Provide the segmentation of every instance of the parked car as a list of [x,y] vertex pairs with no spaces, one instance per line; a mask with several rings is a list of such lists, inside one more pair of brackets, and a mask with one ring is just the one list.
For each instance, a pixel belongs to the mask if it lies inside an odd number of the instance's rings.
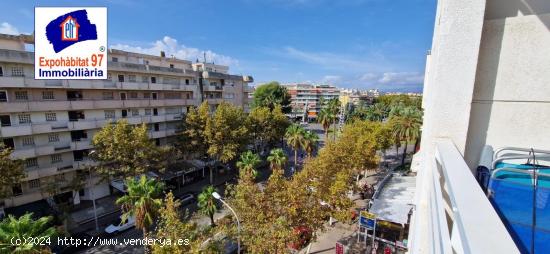
[[105,232],[109,234],[112,234],[119,233],[134,227],[135,225],[135,217],[133,216],[129,216],[125,222],[126,223],[122,224],[122,216],[115,221],[106,228],[105,227]]
[[194,193],[187,192],[189,193],[184,193],[177,196],[175,197],[179,200],[180,200],[182,206],[183,206],[197,202],[196,201],[196,197]]

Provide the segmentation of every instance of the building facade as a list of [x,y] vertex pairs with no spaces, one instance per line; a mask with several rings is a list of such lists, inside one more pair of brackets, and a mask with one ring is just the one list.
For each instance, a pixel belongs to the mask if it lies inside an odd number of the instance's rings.
[[[198,106],[203,100],[207,100],[213,111],[223,100],[248,110],[251,76],[228,75],[228,67],[206,63],[198,63],[166,56],[163,52],[155,56],[110,49],[108,56],[108,80],[34,80],[34,53],[25,50],[25,44],[33,44],[32,36],[21,35],[17,36],[0,34],[0,138],[5,145],[14,148],[13,157],[25,160],[26,176],[21,184],[12,188],[13,196],[4,200],[3,207],[12,207],[47,198],[53,195],[65,195],[68,200],[73,203],[109,195],[108,184],[97,185],[93,179],[87,178],[87,172],[82,172],[82,168],[93,163],[87,157],[93,135],[103,126],[110,121],[125,119],[131,124],[147,123],[150,136],[157,145],[165,145],[174,141],[178,126],[184,114],[192,107]],[[75,190],[71,184],[76,176],[88,179],[83,189]],[[51,183],[55,183],[59,186],[54,193],[48,190]]]
[[[550,31],[550,1],[503,1],[497,0],[479,1],[467,0],[463,1],[439,0],[437,10],[432,47],[427,57],[423,97],[424,118],[420,151],[413,158],[413,170],[417,171],[417,189],[414,202],[415,206],[408,244],[410,253],[521,253],[484,191],[474,177],[474,172],[481,163],[487,148],[517,147],[550,150],[550,137],[547,133],[547,125],[550,121],[550,75],[548,71],[550,67]],[[525,218],[532,216],[526,203]],[[516,200],[511,202],[524,203],[528,200]],[[536,205],[546,206],[545,202]]]
[[321,108],[321,100],[327,101],[333,99],[339,99],[340,94],[340,90],[334,86],[328,85],[302,84],[298,83],[296,84],[286,84],[285,86],[290,94],[292,111],[291,116],[300,119],[308,118],[306,120],[312,120],[316,119]]

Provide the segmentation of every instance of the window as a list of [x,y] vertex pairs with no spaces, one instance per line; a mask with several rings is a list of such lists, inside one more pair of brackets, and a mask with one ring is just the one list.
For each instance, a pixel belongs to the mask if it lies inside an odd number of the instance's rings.
[[22,114],[18,115],[18,118],[19,124],[27,124],[31,123],[31,118],[30,114]]
[[136,82],[136,75],[129,75],[129,79],[128,77],[129,81],[130,82]]
[[48,134],[48,141],[51,142],[58,142],[59,140],[59,134],[57,133],[52,133]]
[[0,102],[7,102],[7,92],[5,91],[0,91]]
[[25,167],[28,168],[38,167],[38,163],[37,158],[29,158],[25,160]]
[[185,84],[188,85],[190,84],[189,79],[185,79]]
[[54,100],[55,98],[54,92],[52,91],[43,91],[42,94],[42,98],[45,100]]
[[144,83],[148,83],[149,81],[149,77],[147,76],[142,76],[142,82]]
[[0,68],[0,77],[3,76],[3,69],[1,65]]
[[151,83],[156,83],[156,77],[151,77]]
[[36,179],[28,181],[29,188],[33,189],[40,188],[40,179]]
[[11,126],[11,120],[10,115],[0,115],[0,126],[3,127],[7,126]]
[[174,68],[174,64],[170,64],[170,68]]
[[127,117],[128,113],[129,112],[125,109],[124,108],[121,112],[122,117],[125,118]]
[[22,145],[25,146],[33,146],[34,144],[34,137],[32,136],[27,136],[22,138]]
[[118,58],[116,57],[112,57],[112,62],[118,62]]
[[145,109],[145,115],[147,116],[151,115],[151,109]]
[[45,113],[46,122],[47,121],[57,121],[56,117],[56,113]]
[[156,92],[152,92],[152,98],[153,100],[157,100],[158,98],[157,93]]
[[13,186],[12,185],[12,190],[13,196],[17,196],[22,195],[22,189],[21,184],[17,184]]
[[61,154],[54,154],[50,156],[51,158],[51,162],[52,164],[62,162],[62,158]]
[[103,92],[103,99],[106,100],[113,100],[114,98],[114,96],[113,92]]
[[129,98],[132,99],[138,99],[138,93],[136,92],[130,92],[129,94]]
[[149,92],[144,92],[143,97],[144,95],[144,99],[150,99],[151,97],[151,93]]
[[153,115],[156,116],[158,115],[158,109],[157,108],[153,108]]
[[105,112],[104,110],[105,118],[106,119],[114,119],[115,117],[115,111],[113,110],[106,110]]
[[12,67],[12,76],[21,77],[25,76],[24,75],[24,71],[23,67],[17,66],[16,67]]
[[118,81],[120,82],[124,82],[124,75],[118,75]]
[[139,110],[137,109],[131,109],[131,112],[132,116],[139,116]]
[[22,100],[27,101],[28,99],[28,95],[27,91],[15,91],[15,99],[18,100]]
[[121,92],[120,95],[120,100],[126,100],[126,92]]

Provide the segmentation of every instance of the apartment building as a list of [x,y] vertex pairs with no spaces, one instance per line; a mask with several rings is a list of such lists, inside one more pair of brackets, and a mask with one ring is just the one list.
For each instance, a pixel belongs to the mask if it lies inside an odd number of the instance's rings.
[[312,120],[316,119],[318,114],[322,107],[321,100],[327,101],[331,99],[339,99],[340,94],[340,90],[334,86],[330,85],[305,84],[297,83],[295,84],[287,84],[285,85],[291,97],[292,117],[299,119],[307,118],[307,120]]
[[369,94],[367,91],[363,91],[346,89],[345,90],[341,90],[340,93],[339,99],[342,105],[351,105],[356,106],[365,105],[369,105],[373,104],[375,96]]
[[[550,122],[550,47],[550,1],[512,1],[506,0],[466,1],[438,0],[432,48],[427,57],[423,98],[424,119],[420,151],[414,156],[412,169],[418,171],[414,203],[415,207],[408,241],[409,253],[540,253],[548,251],[549,223],[548,178],[532,164],[539,166],[549,165],[550,136],[547,127]],[[489,185],[480,180],[479,167],[489,169]],[[507,162],[508,171],[503,171],[495,164],[498,160]],[[501,177],[497,171],[507,173]],[[526,168],[517,170],[519,164]]]
[[[0,35],[0,139],[6,145],[14,149],[13,157],[25,160],[27,176],[20,184],[12,188],[13,196],[3,201],[3,207],[13,207],[47,198],[54,194],[76,204],[83,200],[108,196],[110,192],[108,184],[97,184],[82,170],[84,166],[92,164],[87,155],[91,148],[91,139],[100,128],[110,121],[125,119],[131,124],[147,123],[150,136],[157,145],[166,145],[173,141],[183,115],[192,107],[198,106],[203,100],[207,100],[212,110],[223,101],[248,109],[251,76],[228,75],[228,67],[206,63],[198,63],[166,56],[164,51],[155,56],[110,49],[108,56],[108,80],[34,80],[34,53],[25,50],[25,44],[33,44],[33,37],[26,35]],[[79,190],[72,188],[75,177],[87,179],[85,187]],[[52,183],[58,184],[55,192],[49,191]]]

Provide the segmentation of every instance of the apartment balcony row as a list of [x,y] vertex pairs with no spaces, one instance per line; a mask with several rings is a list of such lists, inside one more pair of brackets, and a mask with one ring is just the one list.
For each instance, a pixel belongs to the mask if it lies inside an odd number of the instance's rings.
[[6,76],[0,76],[0,87],[11,88],[54,88],[77,89],[103,89],[126,90],[143,90],[166,91],[190,91],[194,92],[198,91],[198,85],[174,84],[142,82],[117,82],[110,80],[35,80],[34,77]]
[[187,69],[173,68],[157,66],[145,64],[132,63],[120,62],[116,62],[108,61],[108,69],[116,71],[125,71],[142,73],[155,74],[161,74],[177,76],[191,77],[195,77],[199,75],[196,71],[191,70]]
[[175,106],[180,106],[197,105],[199,100],[193,99],[161,99],[157,100],[149,99],[128,99],[126,100],[68,100],[64,101],[56,100],[30,101],[20,101],[0,102],[0,113],[36,112],[51,111],[85,110],[88,109],[109,109],[132,108],[154,107]]
[[417,176],[417,191],[415,199],[415,210],[413,214],[409,237],[409,246],[410,253],[520,253],[508,231],[474,177],[462,156],[450,139],[441,139],[436,143],[435,154],[431,155],[423,155],[422,165]]
[[26,146],[14,149],[11,155],[12,158],[17,159],[22,159],[33,158],[33,157],[49,155],[59,153],[71,151],[73,150],[73,144],[69,143],[53,143],[55,144],[50,144],[38,146]]
[[4,49],[0,49],[0,62],[22,63],[23,64],[34,64],[34,52],[22,51]]
[[77,121],[64,121],[48,122],[24,124],[8,126],[4,126],[0,128],[0,136],[5,137],[12,137],[46,133],[62,131],[81,130],[96,129],[101,128],[111,121],[115,121],[121,119],[126,119],[131,124],[152,123],[156,123],[170,121],[177,121],[182,119],[182,114],[162,114],[164,115],[139,116],[135,116],[122,118],[122,117],[111,119],[100,118],[96,119],[80,119]]
[[94,166],[98,164],[97,162],[85,158],[85,159],[78,161],[69,161],[61,163],[58,165],[51,165],[44,167],[40,167],[26,170],[26,177],[21,180],[28,181],[41,178],[52,176],[62,173],[66,173],[72,171],[80,169],[85,169],[91,166]]

